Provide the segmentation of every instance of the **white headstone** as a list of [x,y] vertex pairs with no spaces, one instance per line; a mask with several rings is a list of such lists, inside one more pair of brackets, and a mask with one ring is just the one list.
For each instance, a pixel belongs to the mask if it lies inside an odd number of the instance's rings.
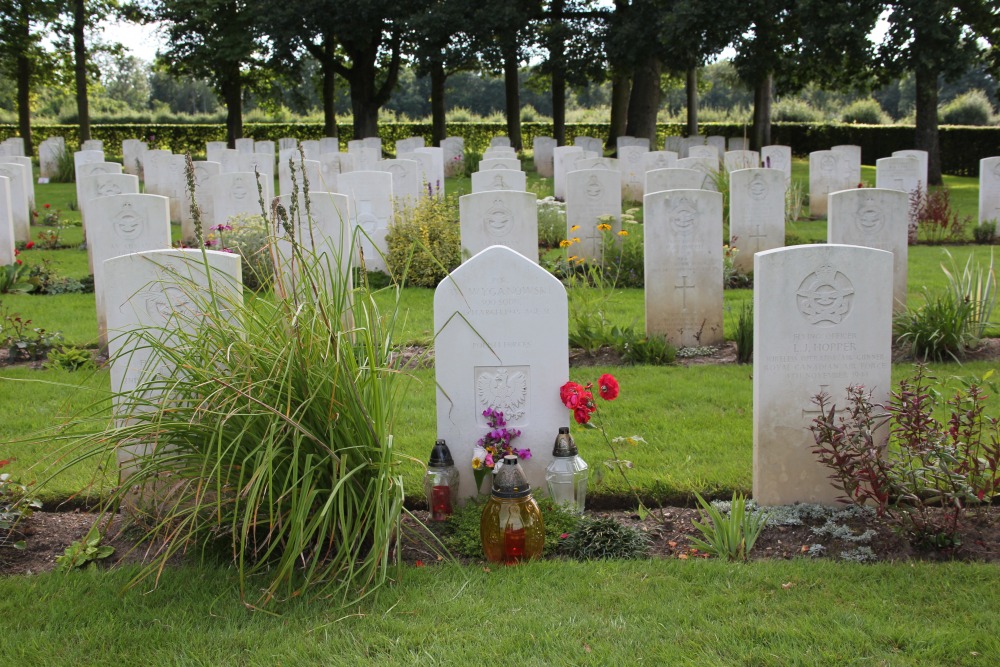
[[[143,161],[143,182],[144,192],[148,194],[160,194],[161,166],[166,157],[170,156],[172,152],[159,149],[146,150],[142,155]],[[104,160],[94,160],[100,162]]]
[[487,171],[495,169],[514,170],[521,170],[521,165],[519,160],[515,158],[490,158],[488,159],[484,159],[479,162],[479,171]]
[[[215,222],[213,190],[210,184],[211,179],[221,174],[221,166],[218,162],[200,161],[193,161],[195,188],[194,197],[199,208],[203,234],[207,235]],[[190,196],[185,189],[184,202],[181,207],[181,237],[184,242],[191,243],[196,239],[196,232],[190,204]]]
[[81,144],[81,151],[103,151],[103,141],[99,140],[92,139],[85,141]]
[[240,138],[235,140],[235,150],[243,154],[253,154],[255,151],[255,141],[251,138]]
[[719,168],[718,161],[707,158],[688,157],[679,159],[676,164],[676,168],[691,169],[699,171],[704,174],[705,178],[702,188],[711,190],[718,191],[716,179],[718,178]]
[[206,160],[222,164],[222,155],[228,148],[227,142],[222,141],[210,141],[206,143]]
[[297,150],[298,142],[295,138],[287,138],[280,138],[278,146],[280,151],[291,150]]
[[214,157],[221,165],[223,173],[233,173],[241,171],[241,163],[244,155],[237,150],[229,148],[216,152]]
[[237,171],[248,172],[252,173],[257,172],[268,177],[273,182],[275,175],[275,162],[273,154],[261,153],[250,153],[241,155],[238,161],[238,167]]
[[275,142],[270,140],[259,140],[255,141],[254,148],[255,153],[269,154],[273,156],[276,154],[275,146]]
[[321,154],[320,143],[318,140],[303,140],[301,143],[306,160],[317,160]]
[[510,191],[488,191],[463,196],[459,198],[462,252],[464,258],[471,257],[493,245],[501,245],[511,248],[534,262],[538,261],[537,197],[534,193]]
[[[164,249],[117,256],[103,263],[105,294],[100,320],[107,322],[109,337],[108,345],[114,416],[119,426],[124,425],[130,414],[151,409],[160,402],[164,385],[159,382],[177,375],[177,367],[166,358],[157,355],[149,339],[171,346],[181,345],[180,332],[191,334],[215,320],[200,309],[210,284],[214,292],[214,301],[228,311],[242,303],[241,261],[239,255],[213,251],[203,252],[193,249],[168,250]],[[117,451],[119,465],[125,465],[136,456],[155,454],[154,444],[120,446]],[[142,392],[135,403],[131,401],[129,394],[137,390]]]
[[412,152],[418,148],[423,148],[425,145],[425,141],[423,137],[409,137],[409,138],[398,140],[395,145],[397,155],[400,153],[405,153]]
[[635,146],[645,148],[646,152],[650,150],[650,142],[648,138],[640,138],[626,135],[617,137],[616,144],[616,148],[618,149],[619,157],[621,157],[620,153],[622,148]]
[[917,192],[922,189],[920,166],[919,160],[914,157],[891,157],[889,158],[881,158],[876,161],[876,187],[899,190],[909,194]]
[[[380,271],[388,273],[385,257],[388,253],[386,236],[393,219],[393,200],[392,177],[388,172],[378,171],[356,171],[339,175],[338,184],[341,193],[348,195],[350,218],[356,239],[355,246],[359,246],[364,255],[364,265],[367,271]],[[356,266],[362,265],[356,260]]]
[[724,157],[724,162],[726,170],[730,172],[741,169],[757,169],[760,165],[759,155],[756,151],[738,150],[736,151],[728,151]]
[[43,178],[52,178],[56,176],[59,170],[59,163],[66,150],[65,141],[63,137],[52,137],[43,141],[39,147],[39,158],[40,170],[39,175]]
[[[317,278],[322,278],[324,288],[328,294],[343,294],[337,290],[350,290],[352,283],[351,248],[351,230],[348,198],[344,194],[325,192],[310,192],[309,218],[306,218],[306,206],[299,204],[299,215],[292,220],[296,238],[303,256],[297,258],[293,253],[292,244],[285,229],[280,226],[277,230],[277,261],[276,272],[280,282],[279,290],[286,298],[310,286],[298,283],[302,278],[300,262],[306,260]],[[276,198],[286,211],[290,210],[291,196],[286,194]]]
[[517,159],[517,152],[514,148],[508,147],[491,147],[484,151],[482,159],[504,158]]
[[442,141],[440,145],[443,151],[444,161],[445,177],[450,178],[463,176],[465,172],[464,153],[464,140],[460,137],[449,137]]
[[16,262],[15,247],[16,239],[11,208],[10,179],[4,176],[0,176],[0,267],[11,265]]
[[522,171],[495,169],[495,170],[475,172],[471,177],[472,193],[496,190],[526,191],[526,174]]
[[30,238],[31,211],[29,207],[28,196],[25,181],[30,179],[30,173],[24,165],[16,163],[0,162],[0,177],[8,178],[9,198],[9,204],[16,242],[28,242]]
[[646,172],[645,190],[647,194],[669,190],[709,189],[705,185],[707,177],[703,172],[695,169],[673,168],[651,170]]
[[854,188],[830,194],[828,200],[828,222],[827,243],[853,245],[879,249],[893,253],[893,288],[894,306],[897,311],[905,309],[907,300],[909,200],[908,194],[900,191],[874,188]]
[[554,196],[560,200],[565,200],[566,196],[566,175],[571,167],[575,165],[575,160],[579,157],[584,155],[583,149],[575,146],[557,146],[553,148],[553,158],[554,170],[553,174]]
[[640,143],[628,146],[618,146],[618,157],[621,176],[622,197],[625,201],[642,201],[645,176],[644,157],[648,151],[648,140],[645,145]]
[[[139,194],[139,186],[138,177],[126,174],[99,174],[83,177],[78,184],[81,197],[78,203],[84,230],[91,224],[91,218],[89,213],[90,203],[93,199],[123,194]],[[91,245],[87,244],[87,252],[91,273],[93,273],[93,257]]]
[[36,210],[35,192],[33,174],[33,164],[31,158],[13,155],[11,156],[0,157],[3,162],[20,164],[26,168],[25,172],[26,176],[23,181],[23,186],[28,203],[29,210]]
[[373,149],[377,151],[379,155],[379,159],[381,159],[382,151],[382,145],[381,138],[377,137],[367,137],[361,140],[363,145],[367,148]]
[[404,159],[416,161],[420,166],[419,178],[421,185],[421,196],[424,197],[436,196],[439,192],[435,189],[433,181],[434,167],[432,156],[425,153],[413,152],[398,155],[398,159]]
[[688,157],[709,158],[716,160],[717,162],[721,162],[722,158],[722,154],[720,154],[716,146],[705,144],[707,145],[700,145],[690,146],[688,149]]
[[720,161],[722,160],[724,155],[727,151],[726,138],[721,135],[710,135],[705,138],[706,145],[715,147],[717,151]]
[[438,196],[443,196],[445,192],[444,154],[442,149],[438,147],[425,147],[416,149],[414,153],[420,155],[426,155],[430,156],[432,164],[432,171],[425,173],[428,177],[428,181],[434,194]]
[[[580,170],[567,173],[566,219],[568,239],[580,238],[579,242],[571,246],[570,252],[585,260],[600,259],[606,245],[620,241],[617,235],[621,228],[620,222],[622,206],[620,178],[618,172],[606,170]],[[611,230],[598,229],[601,224],[610,224]],[[601,219],[609,215],[610,223]]]
[[182,208],[189,205],[186,199],[187,184],[186,167],[186,156],[170,154],[161,158],[160,167],[160,194],[170,199],[170,218],[172,222],[182,222]]
[[620,171],[620,165],[619,160],[615,158],[599,157],[580,157],[575,161],[573,170],[590,169],[603,169],[616,171]]
[[397,212],[415,206],[421,197],[421,164],[415,160],[395,159],[393,160],[382,160],[379,164],[380,170],[389,172],[392,176],[393,195]]
[[[247,172],[236,172],[232,173],[223,173],[209,178],[208,187],[212,192],[212,208],[214,226],[226,224],[230,217],[241,214],[262,215],[261,198],[255,174]],[[263,190],[263,200],[266,204],[272,201],[272,181],[262,177],[260,184]]]
[[665,141],[664,150],[670,152],[677,153],[678,159],[682,157],[681,153],[684,148],[683,138],[676,135],[666,136]]
[[920,164],[920,180],[921,188],[926,191],[928,183],[928,167],[929,157],[927,151],[912,149],[893,151],[892,157],[912,157],[917,159]]
[[675,168],[679,156],[676,152],[663,150],[665,151],[653,151],[643,154],[643,169],[647,172],[658,169]]
[[646,330],[647,337],[662,337],[676,347],[719,345],[724,341],[723,317],[722,197],[719,193],[698,189],[654,192],[644,196],[644,258]]
[[[143,283],[134,279],[126,280],[124,285],[113,284],[106,279],[104,274],[105,260],[127,254],[170,248],[171,236],[169,217],[169,202],[166,197],[142,194],[122,194],[90,200],[88,204],[91,222],[88,232],[88,245],[93,258],[94,283],[98,322],[99,341],[102,347],[108,344],[105,302],[109,294],[114,294],[120,289],[137,290]],[[113,298],[107,303],[118,304],[123,302]]]
[[22,137],[11,137],[2,142],[6,150],[5,154],[9,156],[26,156],[24,140]]
[[827,198],[830,193],[842,189],[842,158],[835,151],[812,151],[809,156],[809,197],[810,215],[814,217],[827,217]]
[[435,359],[437,418],[437,437],[447,441],[460,475],[459,494],[465,498],[478,496],[471,465],[475,443],[488,432],[483,412],[489,408],[502,411],[509,427],[521,429],[522,433],[511,445],[531,451],[531,459],[522,463],[530,486],[539,491],[545,489],[545,469],[552,461],[552,442],[559,427],[568,426],[569,412],[559,400],[559,389],[568,379],[568,314],[566,290],[549,272],[509,248],[497,246],[484,250],[452,272],[435,290],[434,305],[435,348],[449,351]]
[[123,168],[124,173],[141,177],[142,175],[143,154],[147,149],[147,144],[141,140],[133,139],[122,140]]
[[997,223],[996,233],[1000,237],[1000,157],[990,157],[980,160],[979,181],[979,212],[978,219],[980,224],[989,221]]
[[772,168],[782,171],[785,175],[786,181],[790,181],[791,177],[791,168],[792,160],[790,147],[782,145],[772,145],[762,147],[760,152],[761,166],[765,168]]
[[509,138],[505,136],[498,136],[491,138],[490,145],[491,147],[498,146],[503,146],[510,147],[511,143]]
[[604,152],[604,148],[603,141],[597,138],[588,136],[576,136],[574,139],[573,145],[581,147],[585,151],[595,152],[602,156]]
[[830,149],[839,156],[839,179],[836,187],[830,192],[834,191],[858,187],[861,180],[862,148],[857,145],[837,145]]
[[738,137],[734,138],[728,138],[728,151],[734,151],[749,150],[749,143],[747,139],[743,137]]
[[533,140],[533,151],[535,168],[539,176],[545,178],[553,178],[554,174],[553,155],[554,148],[558,145],[556,139],[549,137],[535,137]]
[[753,271],[753,254],[776,248],[784,247],[785,242],[785,197],[787,186],[783,174],[775,169],[753,169],[737,170],[730,173],[730,246],[739,250],[734,259],[734,267],[745,274]]
[[830,483],[830,471],[816,460],[814,439],[808,428],[819,412],[811,397],[824,392],[840,411],[846,407],[846,387],[857,384],[873,392],[873,403],[885,404],[890,392],[892,319],[892,255],[886,251],[850,246],[826,244],[797,246],[763,252],[756,256],[754,275],[753,426],[753,498],[761,505],[782,505],[800,502],[834,504],[839,493]]

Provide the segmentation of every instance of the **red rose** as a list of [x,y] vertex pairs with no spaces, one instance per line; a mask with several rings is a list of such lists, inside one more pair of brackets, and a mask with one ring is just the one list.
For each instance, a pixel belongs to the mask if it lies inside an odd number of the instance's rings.
[[560,398],[564,405],[571,410],[577,408],[580,404],[583,387],[577,383],[569,381],[560,388]]
[[574,418],[577,423],[582,424],[587,424],[590,420],[591,411],[585,406],[580,406],[574,410]]
[[49,203],[45,203],[42,208],[49,209],[51,205]]
[[28,241],[25,246],[25,249],[32,249],[34,246],[35,245],[33,241]]
[[612,401],[619,395],[620,390],[618,381],[610,374],[604,374],[598,379],[599,395],[605,400]]

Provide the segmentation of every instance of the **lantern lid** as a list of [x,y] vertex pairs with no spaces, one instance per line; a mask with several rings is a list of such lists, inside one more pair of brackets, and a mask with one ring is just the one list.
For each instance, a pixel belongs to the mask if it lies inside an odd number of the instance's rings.
[[454,462],[449,449],[446,444],[446,440],[438,439],[433,447],[428,465],[435,467],[453,466]]
[[491,494],[494,497],[503,499],[522,498],[530,495],[530,487],[515,455],[508,455],[503,458],[503,464],[494,476]]
[[559,427],[558,434],[554,444],[553,457],[558,458],[566,458],[578,456],[578,450],[574,440],[570,434],[568,427]]

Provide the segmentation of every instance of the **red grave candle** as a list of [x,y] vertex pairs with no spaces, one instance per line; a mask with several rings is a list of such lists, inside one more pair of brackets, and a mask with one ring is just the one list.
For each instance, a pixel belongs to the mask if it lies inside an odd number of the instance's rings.
[[504,535],[504,564],[514,564],[524,559],[525,553],[526,532],[524,528],[515,528],[509,525],[505,528]]
[[437,521],[443,521],[453,513],[450,487],[446,485],[437,485],[432,487],[432,520]]

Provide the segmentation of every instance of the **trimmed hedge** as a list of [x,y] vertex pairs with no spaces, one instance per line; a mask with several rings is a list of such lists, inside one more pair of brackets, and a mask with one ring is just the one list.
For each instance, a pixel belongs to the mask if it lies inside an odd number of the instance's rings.
[[[914,144],[913,126],[824,123],[772,123],[772,143],[790,145],[797,156],[806,156],[810,152],[842,144],[861,145],[863,164],[874,164],[876,159],[891,156],[893,151],[912,148]],[[104,141],[107,156],[120,158],[121,140],[133,138],[152,139],[151,145],[180,153],[189,152],[193,155],[204,155],[205,142],[225,140],[225,126],[220,124],[109,124],[91,126],[92,137]],[[1000,127],[942,126],[940,132],[942,170],[951,175],[978,176],[979,159],[1000,154]],[[322,138],[323,126],[319,123],[248,123],[244,125],[244,136],[260,140],[293,137],[303,140]],[[482,152],[489,144],[490,137],[506,134],[505,123],[448,123],[447,134],[464,137],[467,149]],[[387,148],[392,147],[397,140],[411,136],[423,136],[429,143],[432,130],[430,123],[381,123],[378,134]],[[32,130],[36,146],[49,136],[64,136],[70,150],[78,150],[77,125],[37,125]],[[732,137],[747,136],[750,125],[738,123],[704,123],[700,126],[702,134]],[[591,136],[606,140],[608,132],[607,124],[579,123],[566,125],[567,141],[572,142],[576,136]],[[548,122],[524,122],[522,128],[524,146],[531,147],[534,136],[552,136],[552,124]],[[678,123],[658,124],[658,142],[661,146],[665,137],[684,134],[685,125]],[[342,149],[353,136],[352,126],[339,125]],[[0,140],[17,135],[17,125],[0,125]]]

